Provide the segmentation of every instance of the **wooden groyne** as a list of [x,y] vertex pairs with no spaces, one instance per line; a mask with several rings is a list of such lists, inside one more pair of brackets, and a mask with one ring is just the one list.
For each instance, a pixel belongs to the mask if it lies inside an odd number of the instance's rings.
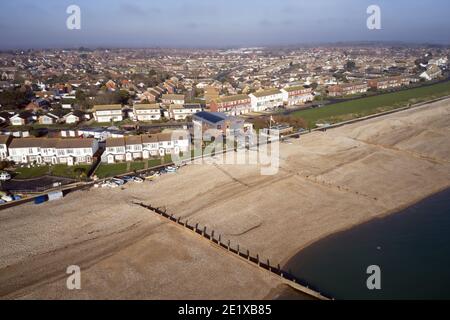
[[217,233],[213,230],[208,229],[207,226],[202,226],[198,223],[190,224],[188,219],[183,220],[173,214],[168,213],[166,209],[162,208],[157,208],[147,204],[141,203],[134,203],[155,213],[177,226],[188,230],[219,248],[241,259],[246,261],[263,270],[265,270],[279,277],[282,282],[299,291],[315,299],[322,300],[333,300],[330,296],[319,292],[316,288],[314,288],[304,281],[283,270],[279,264],[275,264],[269,259],[264,258],[257,253],[251,252],[238,244],[225,239],[221,234]]

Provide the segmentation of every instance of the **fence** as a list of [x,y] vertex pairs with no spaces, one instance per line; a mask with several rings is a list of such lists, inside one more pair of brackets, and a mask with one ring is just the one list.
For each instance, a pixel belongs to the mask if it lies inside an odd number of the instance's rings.
[[190,225],[188,219],[184,220],[172,214],[167,213],[165,209],[158,208],[142,203],[133,203],[154,212],[173,223],[190,231],[223,249],[236,256],[242,259],[244,259],[260,268],[268,271],[280,277],[291,286],[317,299],[324,300],[330,300],[329,296],[321,293],[304,281],[281,269],[280,264],[274,265],[268,258],[264,259],[259,254],[250,252],[250,250],[243,247],[238,244],[232,244],[231,240],[224,239],[221,234],[216,234],[214,230],[208,230],[207,226],[200,226],[198,223]]

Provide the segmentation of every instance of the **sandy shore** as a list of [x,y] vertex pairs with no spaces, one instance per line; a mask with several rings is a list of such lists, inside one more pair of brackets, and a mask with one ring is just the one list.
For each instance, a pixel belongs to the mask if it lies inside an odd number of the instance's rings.
[[[286,262],[302,248],[323,237],[395,211],[450,186],[450,100],[358,123],[324,132],[316,132],[291,142],[281,144],[281,168],[275,176],[262,176],[258,167],[239,165],[192,165],[181,169],[178,174],[162,176],[157,182],[126,186],[123,190],[92,190],[73,193],[62,201],[36,206],[30,204],[0,212],[0,296],[11,298],[97,298],[194,299],[199,298],[222,299],[261,299],[278,290],[281,284],[278,279],[224,253],[184,231],[169,225],[148,211],[132,203],[136,201],[166,208],[175,215],[214,229],[216,233],[276,264]],[[65,289],[65,268],[72,264],[81,265],[83,272],[83,290],[74,293]]]

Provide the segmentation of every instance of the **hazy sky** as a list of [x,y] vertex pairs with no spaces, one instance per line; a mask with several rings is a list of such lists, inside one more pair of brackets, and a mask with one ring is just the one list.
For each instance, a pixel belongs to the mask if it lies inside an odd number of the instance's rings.
[[[375,40],[438,43],[450,44],[450,1],[445,0],[420,1],[416,0],[217,0],[52,0],[0,0],[0,48],[61,47],[98,46],[131,47],[214,47],[297,44],[316,42],[359,41],[371,41]],[[380,5],[382,12],[382,30],[368,30],[366,26],[367,15],[366,10],[370,4]],[[67,16],[66,8],[72,4],[77,4],[81,9],[81,30],[67,30],[66,25]]]

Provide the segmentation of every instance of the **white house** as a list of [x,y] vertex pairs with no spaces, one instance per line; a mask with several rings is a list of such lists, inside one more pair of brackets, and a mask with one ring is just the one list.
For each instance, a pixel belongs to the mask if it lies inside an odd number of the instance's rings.
[[123,120],[123,116],[122,107],[119,103],[115,105],[96,105],[93,109],[95,121],[101,123],[105,123],[113,121],[114,122],[118,122]]
[[185,97],[184,95],[176,94],[163,94],[161,99],[163,104],[179,104],[183,105],[185,102]]
[[49,113],[39,116],[38,120],[39,124],[48,125],[55,124],[59,119],[59,117],[51,113]]
[[420,76],[420,78],[422,78],[428,81],[435,79],[441,76],[442,74],[442,70],[438,67],[435,65],[430,65],[432,66],[428,67],[427,71],[423,72]]
[[25,125],[25,119],[24,119],[18,114],[14,115],[9,119],[11,125],[16,126],[20,126]]
[[70,166],[78,164],[91,164],[94,156],[98,149],[98,142],[94,139],[84,139],[78,138],[70,139],[48,138],[21,138],[17,139],[13,139],[9,147],[9,155],[8,159],[17,163],[36,163],[41,164],[45,163],[52,164],[66,164]]
[[190,142],[190,134],[182,134],[175,130],[173,133],[164,133],[153,135],[127,136],[123,138],[108,138],[106,141],[106,149],[102,156],[102,162],[107,163],[112,163],[124,161],[130,162],[139,159],[149,159],[150,157],[161,156],[168,154],[177,154],[189,150]]
[[89,120],[90,119],[90,115],[81,111],[76,111],[66,114],[63,118],[65,123],[68,124],[75,124],[85,120]]
[[290,106],[301,105],[314,100],[314,96],[312,92],[312,88],[306,88],[303,86],[291,86],[293,87],[288,87],[281,89],[281,90],[283,97],[283,101],[285,105]]
[[186,118],[195,114],[202,111],[202,108],[200,104],[186,104],[182,105],[178,104],[172,104],[174,105],[170,105],[167,111],[165,116],[170,119],[177,120],[186,120]]
[[254,93],[249,95],[251,99],[252,110],[256,112],[264,111],[269,109],[273,109],[278,107],[283,106],[283,96],[282,92],[278,89],[269,89]]
[[161,114],[160,105],[158,104],[135,104],[133,107],[134,116],[137,121],[149,121],[160,120],[161,118]]
[[0,135],[0,160],[2,161],[8,158],[8,148],[12,138],[10,135]]

